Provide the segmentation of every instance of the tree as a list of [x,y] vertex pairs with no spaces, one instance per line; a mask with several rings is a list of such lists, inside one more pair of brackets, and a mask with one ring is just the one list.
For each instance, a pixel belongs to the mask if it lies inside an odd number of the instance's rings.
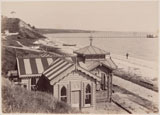
[[32,26],[32,29],[35,29],[35,26]]

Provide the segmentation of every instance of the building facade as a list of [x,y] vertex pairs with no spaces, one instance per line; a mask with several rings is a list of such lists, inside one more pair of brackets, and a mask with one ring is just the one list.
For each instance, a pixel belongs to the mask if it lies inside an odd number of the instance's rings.
[[[67,103],[73,107],[81,109],[84,108],[88,107],[89,108],[95,108],[96,104],[96,82],[100,82],[100,78],[86,70],[78,65],[77,65],[71,61],[65,59],[59,58],[55,60],[49,68],[42,73],[42,76],[37,84],[37,86],[38,90],[42,91],[46,91],[49,92],[60,101],[63,101]],[[44,85],[49,84],[46,86]]]

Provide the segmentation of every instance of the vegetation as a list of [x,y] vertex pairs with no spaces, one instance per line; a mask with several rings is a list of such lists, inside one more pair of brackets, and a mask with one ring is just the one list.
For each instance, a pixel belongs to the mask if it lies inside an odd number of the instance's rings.
[[[69,105],[63,102],[61,102],[56,99],[51,95],[47,93],[36,91],[37,92],[29,91],[17,85],[12,84],[10,81],[2,77],[2,112],[5,113],[66,113],[75,112]],[[2,46],[3,44],[2,51],[2,76],[6,76],[7,72],[10,70],[17,70],[16,61],[16,56],[39,55],[40,55],[40,53],[32,51],[24,50],[20,49],[16,49],[12,47],[6,47],[4,46],[24,47],[20,44],[22,44],[26,46],[33,46],[33,42],[41,38],[46,38],[36,30],[34,26],[31,27],[31,25],[26,23],[21,20],[17,18],[12,18],[2,17],[2,30],[1,32],[5,33],[5,29],[12,33],[14,33],[18,32],[20,34],[16,35],[6,36],[2,39]],[[19,41],[20,43],[16,42]]]
[[11,82],[4,78],[2,78],[2,112],[5,113],[69,113],[74,112],[71,108],[70,106],[63,102],[58,101],[51,95],[43,92],[39,92],[29,91],[19,86],[17,86],[11,83]]
[[[19,55],[33,55],[37,54],[36,52],[32,52],[30,51],[17,49],[9,48],[5,47],[6,46],[10,46],[23,47],[16,41],[18,41],[22,44],[26,46],[32,46],[34,41],[35,41],[41,38],[41,39],[45,37],[44,36],[36,31],[34,30],[29,26],[27,26],[31,24],[28,24],[18,18],[11,18],[3,17],[2,15],[2,31],[0,32],[5,32],[5,30],[7,30],[12,33],[18,32],[20,34],[16,35],[13,35],[7,36],[6,35],[4,39],[2,39],[2,44],[4,47],[2,47],[2,75],[6,76],[7,72],[10,70],[15,70],[16,68],[16,54]],[[22,24],[19,23],[21,22]]]
[[15,33],[18,32],[20,37],[26,38],[29,39],[33,39],[44,38],[46,37],[42,35],[42,34],[35,30],[35,27],[31,27],[31,25],[26,23],[20,19],[18,18],[14,18],[2,17],[2,22],[1,20],[2,27],[1,32],[4,33],[6,29],[7,30],[11,33]]
[[20,19],[16,18],[12,18],[2,17],[1,26],[2,24],[1,28],[2,26],[1,32],[4,32],[5,30],[9,30],[9,32],[13,33],[18,32],[20,28],[19,29],[19,25]]

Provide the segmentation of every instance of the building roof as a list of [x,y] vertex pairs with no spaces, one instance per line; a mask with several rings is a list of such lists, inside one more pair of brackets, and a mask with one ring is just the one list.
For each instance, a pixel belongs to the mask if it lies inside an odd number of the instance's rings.
[[57,57],[17,57],[17,64],[19,77],[32,77],[41,76],[42,72],[46,70],[56,58]]
[[113,70],[117,68],[117,66],[113,61],[111,58],[107,58],[103,60],[96,60],[86,61],[84,64],[83,62],[79,63],[80,65],[81,66],[85,68],[89,71],[93,70],[95,68],[100,65],[102,65],[106,67],[111,70]]
[[78,50],[77,50],[73,52],[77,54],[88,55],[101,55],[101,54],[105,55],[109,55],[110,53],[103,50],[94,46],[90,45],[91,46],[87,46]]
[[51,84],[52,85],[57,82],[68,74],[75,70],[76,70],[80,71],[84,73],[90,77],[94,78],[92,79],[98,79],[96,80],[100,81],[100,78],[91,73],[87,70],[79,66],[68,60],[60,58],[57,58],[42,74],[50,80]]

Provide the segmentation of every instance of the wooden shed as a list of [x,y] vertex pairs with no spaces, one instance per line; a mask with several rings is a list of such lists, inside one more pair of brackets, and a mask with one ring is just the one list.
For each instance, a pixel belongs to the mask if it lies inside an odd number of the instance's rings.
[[[58,100],[63,101],[72,106],[70,107],[80,108],[80,109],[88,107],[89,108],[94,108],[96,105],[96,97],[95,93],[96,89],[96,82],[100,82],[100,78],[95,75],[91,73],[87,70],[74,63],[71,61],[65,59],[59,58],[58,58],[41,74],[43,74],[38,83],[37,84],[38,90],[48,91],[52,93],[54,97],[56,97]],[[48,84],[45,88],[43,86],[47,84]]]

